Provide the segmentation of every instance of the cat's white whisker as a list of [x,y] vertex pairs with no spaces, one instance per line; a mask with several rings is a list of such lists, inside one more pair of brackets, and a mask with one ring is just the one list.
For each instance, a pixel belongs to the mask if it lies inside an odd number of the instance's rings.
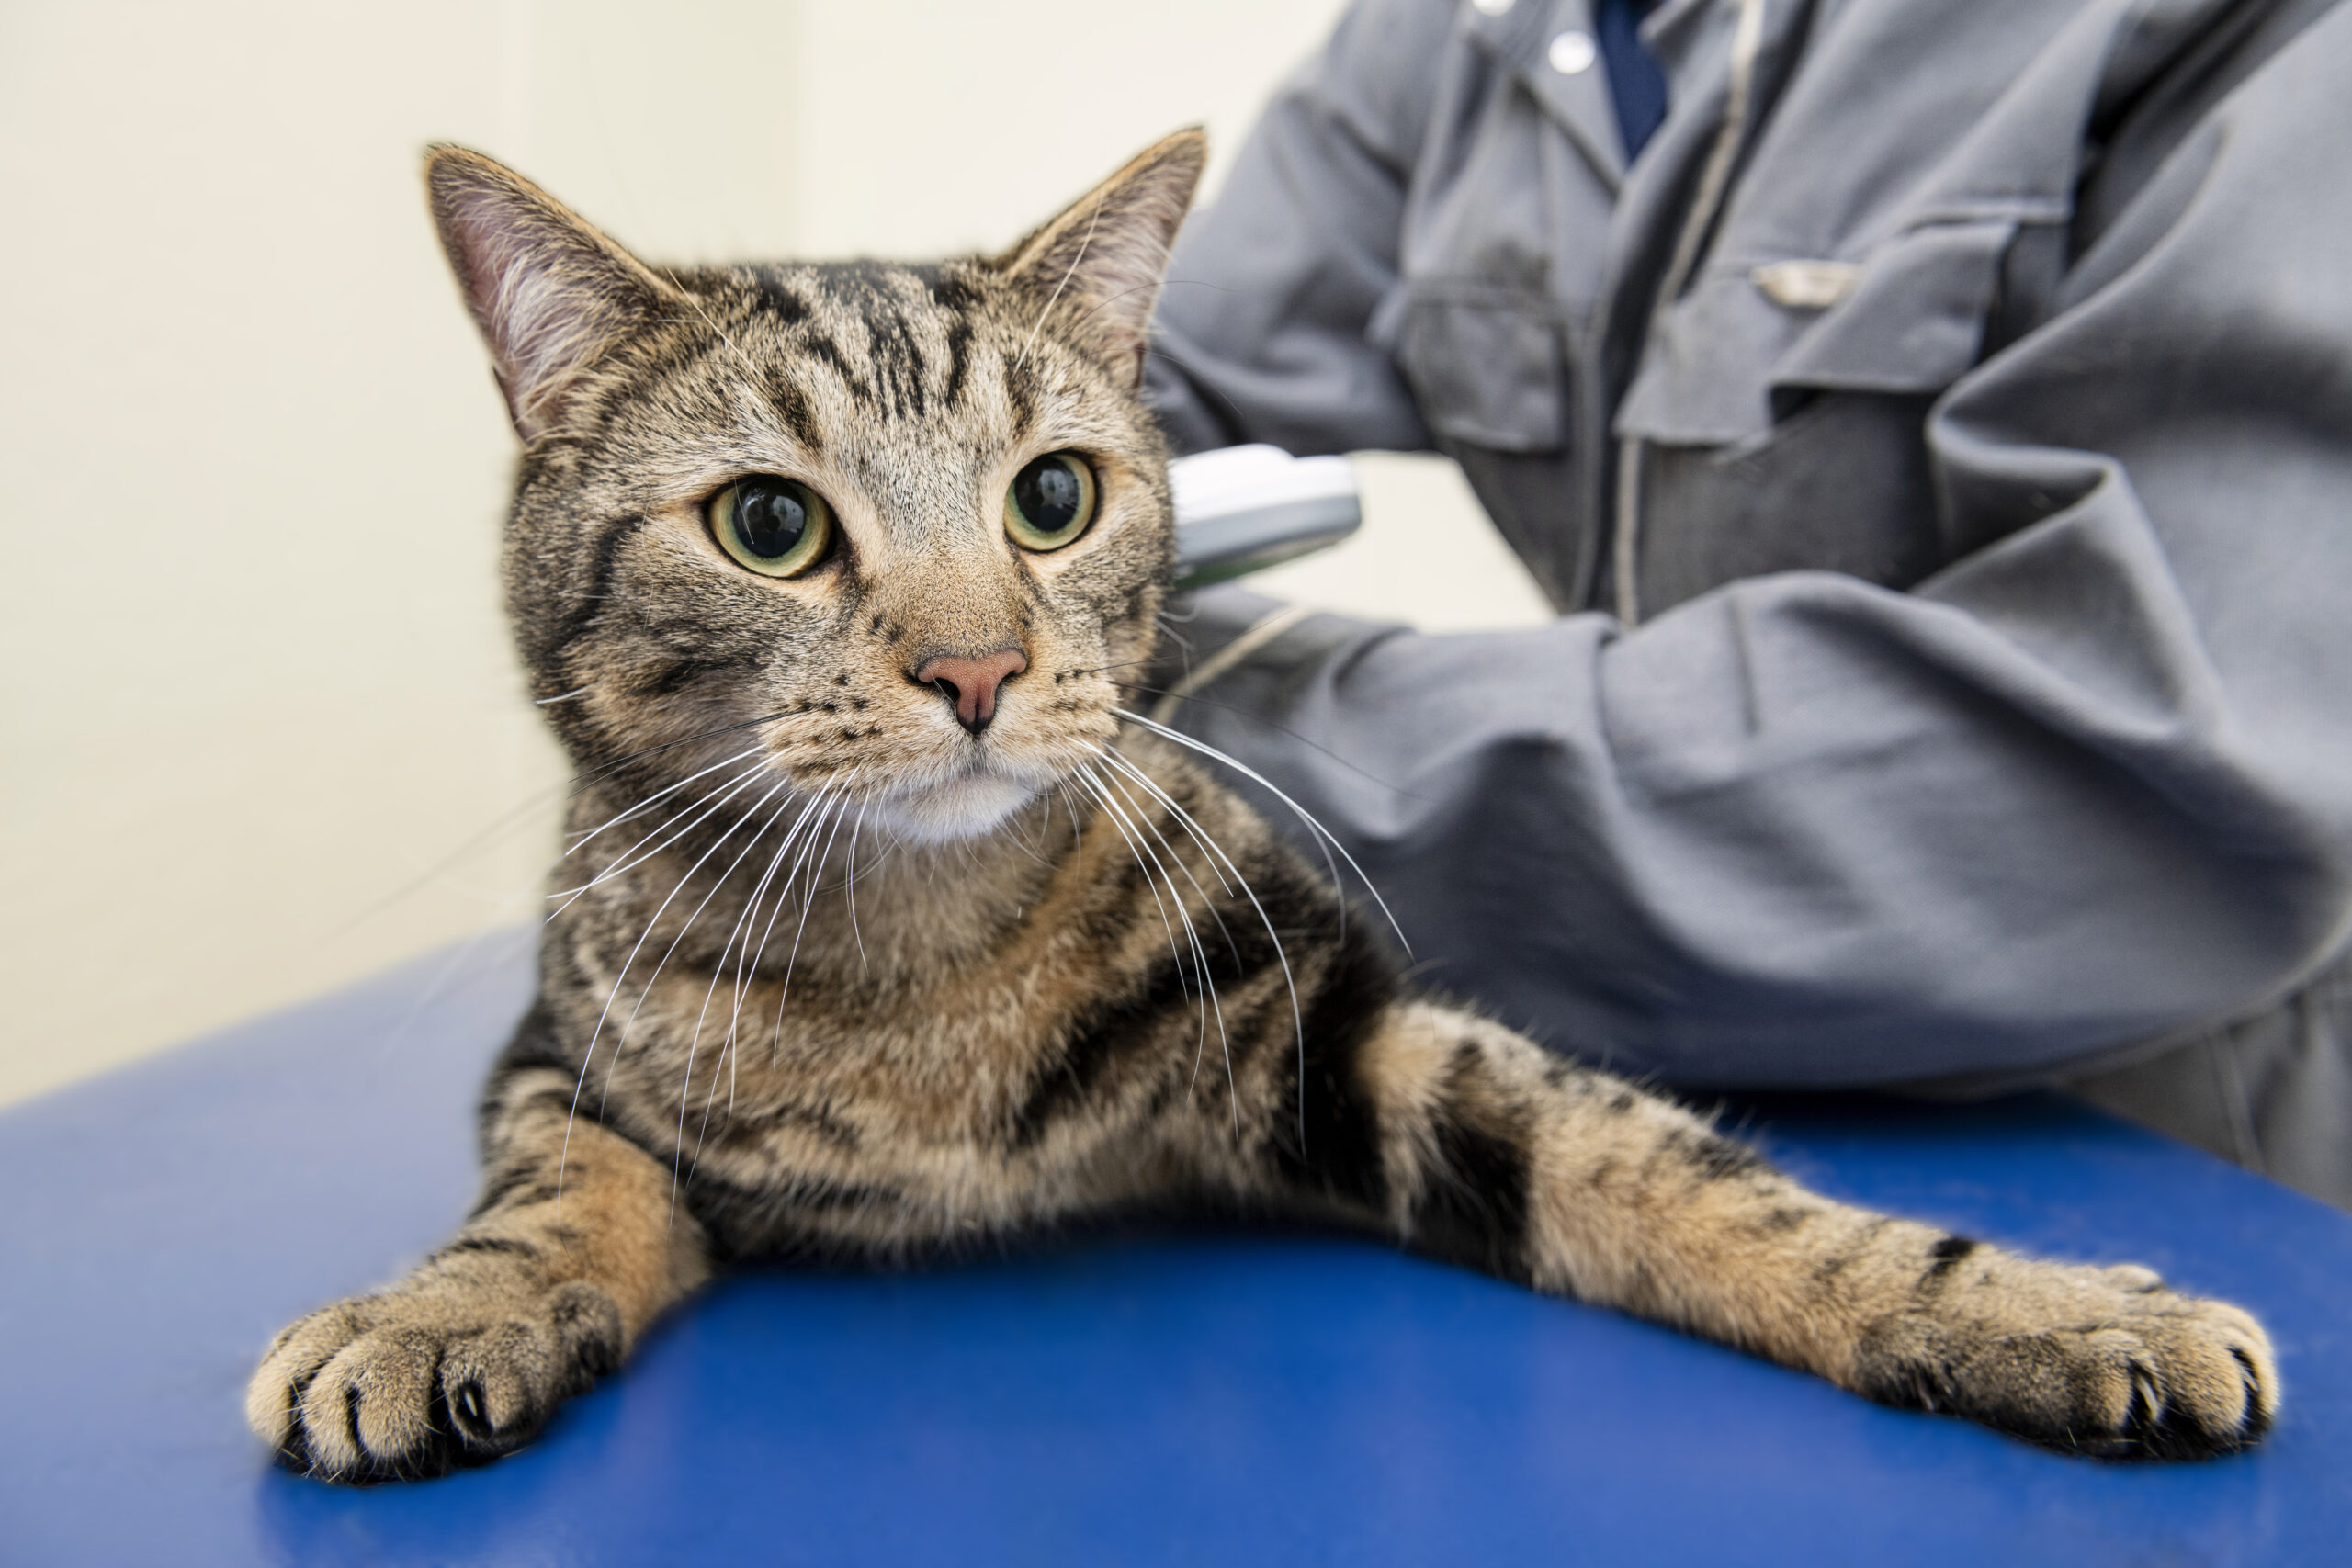
[[[613,1066],[616,1066],[642,1010],[666,966],[698,919],[771,827],[782,817],[781,811],[764,820],[687,918],[649,976],[616,1044]],[[671,1218],[674,1222],[679,1159],[692,1073],[703,1021],[699,1016],[687,1052],[682,1093],[676,1148],[673,1152]],[[754,804],[750,812],[721,838],[729,837],[779,793],[790,787],[790,780],[783,780]],[[723,945],[717,967],[723,970],[726,949]],[[605,1087],[609,1092],[612,1070],[609,1066]],[[704,1009],[707,1013],[709,995],[707,991]]]
[[[1131,776],[1143,783],[1170,807],[1205,847],[1210,847],[1226,863],[1259,916],[1272,943],[1288,989],[1296,1034],[1298,1069],[1302,1087],[1306,1080],[1306,1041],[1303,1019],[1295,979],[1281,938],[1255,892],[1237,865],[1192,821],[1189,814],[1141,770],[1122,758]],[[1299,1134],[1303,1149],[1306,1137],[1304,1087],[1299,1095]],[[1106,760],[1117,754],[1106,751]]]
[[[785,1013],[789,995],[789,987],[801,943],[817,894],[817,884],[821,876],[821,859],[804,890],[793,943],[788,953],[785,973],[781,978],[775,1021],[771,1038],[771,1062],[772,1066],[780,1048]],[[824,828],[821,819],[804,847],[786,885],[798,876],[801,865]],[[837,816],[838,801],[832,810]]]
[[855,897],[856,868],[856,849],[865,815],[872,803],[869,795],[861,805],[848,848],[845,889],[850,924],[859,957],[862,972],[870,973],[857,917]]
[[[782,815],[781,811],[763,819],[691,913],[655,967],[628,1020],[623,1026],[619,1043],[625,1045],[656,980],[698,919]],[[744,816],[720,836],[720,843],[730,837],[767,806],[768,802],[790,787],[790,780],[780,781],[754,802]],[[722,946],[719,967],[723,969],[724,954],[732,941],[731,934],[729,942]]]
[[[1317,851],[1325,861],[1328,874],[1334,889],[1341,891],[1339,910],[1340,935],[1344,936],[1347,907],[1337,862],[1332,853],[1336,840],[1323,829],[1321,824],[1286,796],[1282,797],[1307,828]],[[1114,707],[1113,712],[1122,717],[1128,718],[1167,738],[1177,740],[1199,753],[1247,772],[1244,765],[1222,752],[1159,725],[1157,721]],[[1260,782],[1271,792],[1281,794],[1271,783],[1260,778]],[[1371,885],[1359,870],[1358,874],[1370,890]],[[1374,897],[1377,899],[1379,896],[1374,888]]]
[[[1180,986],[1188,995],[1192,988],[1183,985],[1182,955],[1177,948],[1173,926],[1169,919],[1165,902],[1160,898],[1159,883],[1151,876],[1151,866],[1145,862],[1147,850],[1104,792],[1101,780],[1091,773],[1091,764],[1087,764],[1071,775],[1100,805],[1126,846],[1138,870],[1144,871],[1147,887],[1153,897],[1169,942],[1171,957],[1177,960]],[[1170,895],[1174,896],[1173,882],[1170,880]]]
[[[729,931],[712,967],[711,978],[690,1040],[687,1059],[688,1091],[690,1092],[692,1063],[718,983],[725,976],[729,953],[734,949],[739,939],[746,934],[749,925],[755,919],[760,901],[775,872],[791,847],[791,834],[789,830],[778,846],[735,925]],[[719,1048],[721,1065],[729,1060],[729,1046],[732,1039],[732,1018],[740,1015],[740,1003],[743,971],[738,964],[735,1003],[730,1019],[729,1033]],[[785,813],[781,811],[763,825],[738,858],[738,865],[764,834]],[[702,1130],[707,1134],[711,1101],[707,1100]],[[711,1096],[715,1100],[718,1068],[714,1066]],[[726,877],[722,876],[718,886],[723,886],[728,876],[731,876],[734,868],[731,864]],[[698,1159],[702,1137],[698,1135],[696,1146]],[[730,1078],[729,1104],[731,1109],[733,1096]],[[684,1109],[682,1103],[681,1126],[683,1130]],[[718,886],[714,886],[712,897],[716,896]]]
[[1027,846],[1032,854],[1042,861],[1046,841],[1049,837],[1055,795],[1049,793],[1041,796],[1040,803],[1042,807],[1035,839]]
[[[806,846],[779,886],[756,953],[747,943],[738,961],[736,983],[728,1030],[720,1049],[729,1067],[729,1107],[732,1116],[736,1089],[735,1071],[741,1055],[741,1020],[747,976],[755,975],[777,919],[789,898],[791,887],[806,854]],[[808,834],[810,842],[822,828],[818,813],[828,797],[843,801],[860,769],[852,768],[849,780],[842,784],[839,796],[831,794],[842,771],[838,768],[797,818],[778,851],[778,862],[812,819],[819,820],[819,828]],[[788,991],[788,971],[780,989],[780,1009],[783,992]],[[759,896],[755,892],[752,907],[755,915]],[[701,1145],[698,1136],[696,1154],[697,1166]],[[707,1128],[709,1109],[707,1102],[705,1122]],[[711,1093],[716,1094],[716,1071]]]
[[[1145,851],[1151,856],[1168,887],[1170,897],[1175,904],[1193,961],[1196,981],[1192,988],[1197,998],[1198,1013],[1194,1070],[1187,1090],[1189,1096],[1197,1081],[1198,1068],[1204,1051],[1206,1032],[1212,1010],[1216,1016],[1221,1049],[1227,1066],[1229,1087],[1232,1079],[1229,1042],[1222,1015],[1221,997],[1216,994],[1215,977],[1198,931],[1173,877],[1161,863],[1159,855],[1145,845]],[[1134,812],[1134,821],[1151,829],[1176,865],[1202,896],[1204,906],[1223,929],[1223,920],[1213,904],[1158,829],[1138,806]],[[1089,771],[1089,777],[1100,795],[1107,781]],[[1181,985],[1183,963],[1178,956],[1178,970]],[[1114,806],[1114,816],[1123,816]]]
[[[1198,968],[1201,989],[1206,997],[1199,1044],[1204,1050],[1207,1010],[1214,1010],[1217,1025],[1221,1052],[1228,1077],[1229,1100],[1234,1111],[1236,1131],[1238,1134],[1239,1097],[1233,1069],[1230,1043],[1222,1010],[1221,999],[1196,930],[1183,906],[1181,895],[1175,887],[1172,877],[1168,877],[1170,896],[1177,899]],[[1105,784],[1083,768],[1079,775],[1110,813],[1123,836],[1128,836],[1125,815],[1112,797]],[[1193,1078],[1188,1085],[1188,1096],[1196,1081],[1201,1051],[1197,1050]],[[1139,840],[1129,836],[1131,853]],[[1182,958],[1178,957],[1178,970],[1182,976]],[[1171,955],[1175,951],[1170,934]],[[1148,853],[1148,846],[1144,846],[1144,852]]]
[[[1216,992],[1215,978],[1197,930],[1187,915],[1186,929],[1204,995],[1200,1008],[1194,1063],[1187,1085],[1188,1100],[1196,1089],[1199,1071],[1204,1055],[1207,1023],[1213,1000],[1218,1025],[1221,1052],[1227,1072],[1229,1091],[1236,1110],[1238,1132],[1238,1095],[1234,1084],[1229,1043],[1222,1014],[1221,997]],[[1225,930],[1222,917],[1191,873],[1178,863],[1197,892],[1201,892],[1204,902],[1238,957],[1238,948],[1232,943],[1229,931]],[[1176,859],[1175,852],[1154,824],[1153,832],[1170,851],[1170,859]],[[1138,805],[1136,814],[1139,819],[1147,817]],[[1170,895],[1181,897],[1176,892],[1170,878]],[[1122,785],[1121,794],[1128,795]]]
[[[775,890],[775,899],[755,951],[747,944],[739,960],[727,1039],[730,1049],[737,1046],[747,976],[755,975],[777,920],[788,900],[797,863]],[[776,863],[781,863],[830,793],[840,773],[838,767],[812,797],[778,847]],[[752,906],[754,913],[761,899],[761,892],[755,891]],[[734,1085],[730,1076],[729,1104],[732,1110]],[[772,878],[775,871],[773,863],[767,875]],[[735,1059],[740,1059],[740,1049],[735,1049]]]
[[825,865],[829,863],[831,849],[837,839],[842,818],[846,815],[847,795],[843,795],[840,807],[833,814],[831,825],[825,845],[810,875],[808,897],[812,901],[820,890]]
[[[774,763],[764,749],[754,747],[692,777],[698,777],[746,758],[754,759],[748,767],[722,780],[704,795],[683,806],[675,807],[658,824],[641,829],[628,847],[614,856],[615,860],[627,860],[706,803],[722,795],[737,784]],[[633,808],[616,821],[625,821],[639,808]],[[574,850],[584,845],[589,840],[583,837]]]
[[[1149,795],[1178,818],[1196,844],[1202,848],[1212,873],[1219,880],[1221,888],[1229,896],[1232,890],[1216,865],[1217,859],[1223,857],[1231,863],[1220,847],[1216,845],[1168,793],[1131,761],[1114,751],[1106,749],[1100,752],[1102,761],[1114,770],[1113,780],[1117,783],[1124,776],[1140,784]],[[1169,849],[1170,858],[1176,861],[1201,897],[1204,906],[1216,920],[1220,931],[1238,964],[1240,956],[1238,946],[1215,902],[1206,893],[1157,826],[1153,823],[1153,831]],[[1283,953],[1281,942],[1269,922],[1268,930],[1279,955]],[[1149,818],[1140,806],[1136,805],[1138,818]],[[1294,1014],[1297,1012],[1295,988],[1293,992]],[[1122,795],[1127,794],[1125,783],[1119,782]],[[1231,1067],[1228,1055],[1227,1068],[1230,1088]],[[1287,960],[1284,954],[1284,974],[1288,976]],[[1201,961],[1205,972],[1206,961],[1204,953]],[[1195,1073],[1197,1077],[1198,1057],[1196,1054]],[[1238,1089],[1234,1095],[1238,1108]],[[1129,801],[1133,804],[1133,795],[1128,795]],[[1239,874],[1237,868],[1234,874],[1238,877]]]
[[633,817],[664,797],[684,788],[695,781],[729,765],[761,755],[765,748],[754,746],[686,776],[635,804],[594,829],[580,834],[560,858],[567,859],[604,832]]
[[[1161,900],[1158,883],[1152,880],[1144,860],[1145,851],[1102,791],[1100,781],[1082,768],[1076,777],[1113,815],[1114,825],[1126,842],[1138,869],[1146,871],[1147,886],[1153,897],[1168,938],[1171,957],[1177,957],[1181,985],[1182,960],[1177,949],[1172,922],[1169,919],[1166,905]],[[1175,891],[1170,881],[1170,894]]]
[[[763,760],[718,788],[696,805],[687,807],[638,840],[619,862],[593,876],[580,886],[548,895],[549,898],[561,897],[567,900],[548,918],[551,920],[564,912],[585,893],[620,876],[684,839],[693,829],[722,809],[772,767],[770,761]],[[678,826],[678,818],[698,810],[698,814]],[[662,840],[639,852],[640,848],[657,838]]]
[[[1106,784],[1117,786],[1132,814],[1120,813],[1122,819],[1132,823],[1139,829],[1148,829],[1168,855],[1165,862],[1146,844],[1146,852],[1150,853],[1154,863],[1159,867],[1162,878],[1167,882],[1171,898],[1176,899],[1179,912],[1185,919],[1189,930],[1191,925],[1189,909],[1175,886],[1174,877],[1167,868],[1170,864],[1182,873],[1202,899],[1204,908],[1222,925],[1222,920],[1216,908],[1214,900],[1210,898],[1150,816],[1116,777],[1107,777],[1095,772],[1095,764],[1088,764],[1084,772],[1090,783],[1097,787],[1096,794],[1101,795],[1101,786]],[[1098,752],[1098,758],[1107,761],[1107,754]]]
[[[758,839],[756,834],[686,919],[647,979],[628,1020],[624,1022],[608,1066],[603,1091],[607,1101],[614,1074],[632,1031],[663,969],[699,916]],[[616,977],[614,989],[616,993],[664,911],[712,856],[776,794],[791,786],[789,778],[781,780],[750,807],[742,817],[722,832],[693,864],[683,880],[662,903]],[[613,999],[608,997],[605,1013],[600,1015],[596,1032],[592,1034],[588,1055],[593,1055],[595,1041],[610,1010]]]
[[[567,1117],[563,1142],[560,1153],[555,1184],[557,1202],[560,1203],[565,1166],[579,1102],[604,1028],[625,978],[668,907],[725,840],[724,834],[694,863],[650,918],[645,928],[617,972],[582,1053],[582,1066]],[[617,1043],[604,1085],[603,1093],[608,1100],[613,1074],[621,1054]]]
[[[728,1028],[720,1043],[720,1063],[727,1067],[729,1083],[728,1110],[730,1122],[734,1114],[737,1089],[737,1027],[741,1015],[746,967],[751,953],[748,930],[756,923],[761,902],[790,848],[788,837],[780,842],[746,905],[739,928],[729,933],[729,945],[737,945],[736,972],[730,999]],[[714,993],[717,980],[724,976],[729,951],[723,946],[714,971]],[[703,1137],[707,1135],[711,1107],[707,1099],[701,1128],[697,1137],[697,1161]],[[717,1077],[715,1069],[712,1094],[716,1096]],[[706,1009],[711,998],[706,996]]]
[[1045,867],[1053,864],[1043,852],[1045,836],[1049,828],[1053,798],[1051,794],[1041,794],[1035,804],[1043,808],[1038,829],[1034,836],[1023,830],[1019,817],[1008,820],[1001,833],[1001,841],[1017,850],[1025,857]]
[[[1119,774],[1138,784],[1179,821],[1193,842],[1204,851],[1204,862],[1220,885],[1220,890],[1229,897],[1236,889],[1234,883],[1227,881],[1223,867],[1231,868],[1237,881],[1241,875],[1227,853],[1167,791],[1127,758],[1107,750],[1102,757]],[[1204,889],[1201,889],[1204,900],[1217,918],[1221,932],[1238,958],[1238,946]]]
[[595,766],[575,775],[572,792],[574,795],[582,794],[632,762],[699,740],[756,728],[785,716],[785,710],[774,710],[750,718],[697,731],[604,761]]
[[[1090,775],[1098,784],[1116,788],[1126,804],[1128,819],[1148,832],[1165,852],[1165,862],[1154,852],[1153,862],[1162,865],[1162,875],[1190,931],[1192,924],[1188,907],[1175,886],[1174,878],[1166,868],[1171,865],[1198,894],[1202,906],[1226,937],[1229,950],[1238,953],[1215,902],[1149,814],[1115,774],[1105,774],[1090,769]],[[1204,949],[1195,935],[1193,942],[1204,976],[1207,963]],[[1103,761],[1113,761],[1106,752]]]
[[[1297,817],[1317,839],[1345,860],[1383,913],[1408,957],[1413,954],[1410,943],[1374,885],[1343,844],[1306,809],[1253,769],[1216,749],[1147,717],[1124,709],[1112,710],[1117,716],[1210,759],[1233,768],[1267,790]],[[1335,887],[1339,882],[1335,866],[1331,874]]]
[[[1116,786],[1133,808],[1137,818],[1147,824],[1170,858],[1200,897],[1204,907],[1217,923],[1229,949],[1238,959],[1238,948],[1216,903],[1158,824],[1127,788],[1127,778],[1137,778],[1145,786],[1148,794],[1169,811],[1182,817],[1182,808],[1151,781],[1125,759],[1106,751],[1102,759],[1115,770],[1106,781]],[[1212,855],[1203,857],[1224,893],[1229,897],[1233,890]],[[1185,823],[1196,845],[1203,841],[1199,830]]]
[[[470,853],[508,836],[565,786],[560,782],[535,791],[460,843],[404,885],[352,914],[344,923],[329,931],[330,938],[346,934],[375,916],[401,902],[454,868]],[[420,995],[414,1006],[419,1010],[428,1005],[439,992],[439,982]],[[514,901],[522,902],[533,896],[526,893]]]

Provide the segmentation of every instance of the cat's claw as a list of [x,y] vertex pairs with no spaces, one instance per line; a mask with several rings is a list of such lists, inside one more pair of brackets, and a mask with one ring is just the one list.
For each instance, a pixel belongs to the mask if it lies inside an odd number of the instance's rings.
[[2251,1315],[2227,1303],[2177,1294],[2142,1268],[2075,1269],[2004,1258],[1994,1274],[2004,1290],[1988,1301],[1984,1292],[1883,1319],[1864,1335],[1862,1390],[1888,1403],[1960,1414],[2052,1448],[2114,1459],[2193,1459],[2236,1451],[2261,1438],[2277,1411],[2278,1382],[2267,1337]]
[[279,1336],[248,1385],[247,1419],[289,1470],[346,1483],[419,1479],[496,1458],[534,1438],[560,1404],[618,1364],[624,1341],[620,1314],[608,1293],[592,1285],[575,1282],[538,1295],[492,1301],[427,1291],[399,1291],[342,1302],[301,1319]]

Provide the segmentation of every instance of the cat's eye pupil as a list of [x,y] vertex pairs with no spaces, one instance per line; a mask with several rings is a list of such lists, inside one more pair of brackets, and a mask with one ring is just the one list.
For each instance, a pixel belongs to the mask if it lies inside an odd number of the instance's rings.
[[1014,499],[1022,513],[1033,527],[1046,534],[1060,533],[1078,519],[1085,500],[1084,488],[1069,457],[1056,455],[1036,459],[1021,470],[1014,483]]
[[1003,523],[1014,544],[1035,553],[1061,549],[1083,535],[1093,518],[1097,502],[1097,479],[1091,465],[1077,452],[1061,451],[1036,457],[1019,469],[1005,492]]
[[786,579],[800,576],[823,562],[831,554],[834,523],[825,501],[801,481],[773,476],[752,476],[724,489],[708,502],[707,520],[718,544],[740,564],[765,577]]
[[741,485],[735,502],[734,522],[736,531],[744,547],[755,556],[778,559],[792,551],[802,540],[809,525],[808,508],[794,488],[779,483],[752,480]]

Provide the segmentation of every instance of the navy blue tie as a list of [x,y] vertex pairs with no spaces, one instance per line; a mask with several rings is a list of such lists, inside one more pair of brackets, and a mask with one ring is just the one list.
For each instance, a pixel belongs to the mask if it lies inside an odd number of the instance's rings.
[[1637,27],[1656,0],[1596,0],[1593,26],[1608,75],[1614,109],[1629,164],[1666,117],[1668,100],[1666,81],[1659,66],[1639,38]]

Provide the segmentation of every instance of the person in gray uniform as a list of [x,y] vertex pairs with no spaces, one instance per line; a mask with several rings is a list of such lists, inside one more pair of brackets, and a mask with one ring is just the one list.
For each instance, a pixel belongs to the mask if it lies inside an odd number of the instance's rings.
[[1673,1084],[1710,1088],[1895,1087],[1966,1092],[2053,1081],[2343,1205],[2352,1198],[2352,7],[2302,0],[1668,0],[1638,22],[1625,0],[1361,0],[1269,107],[1219,196],[1184,229],[1161,306],[1149,387],[1179,450],[1264,440],[1304,455],[1376,447],[1450,454],[1561,615],[1539,629],[1443,637],[1287,609],[1233,586],[1181,604],[1158,681],[1171,722],[1258,770],[1335,831],[1395,908],[1427,977],[1563,1048]]

